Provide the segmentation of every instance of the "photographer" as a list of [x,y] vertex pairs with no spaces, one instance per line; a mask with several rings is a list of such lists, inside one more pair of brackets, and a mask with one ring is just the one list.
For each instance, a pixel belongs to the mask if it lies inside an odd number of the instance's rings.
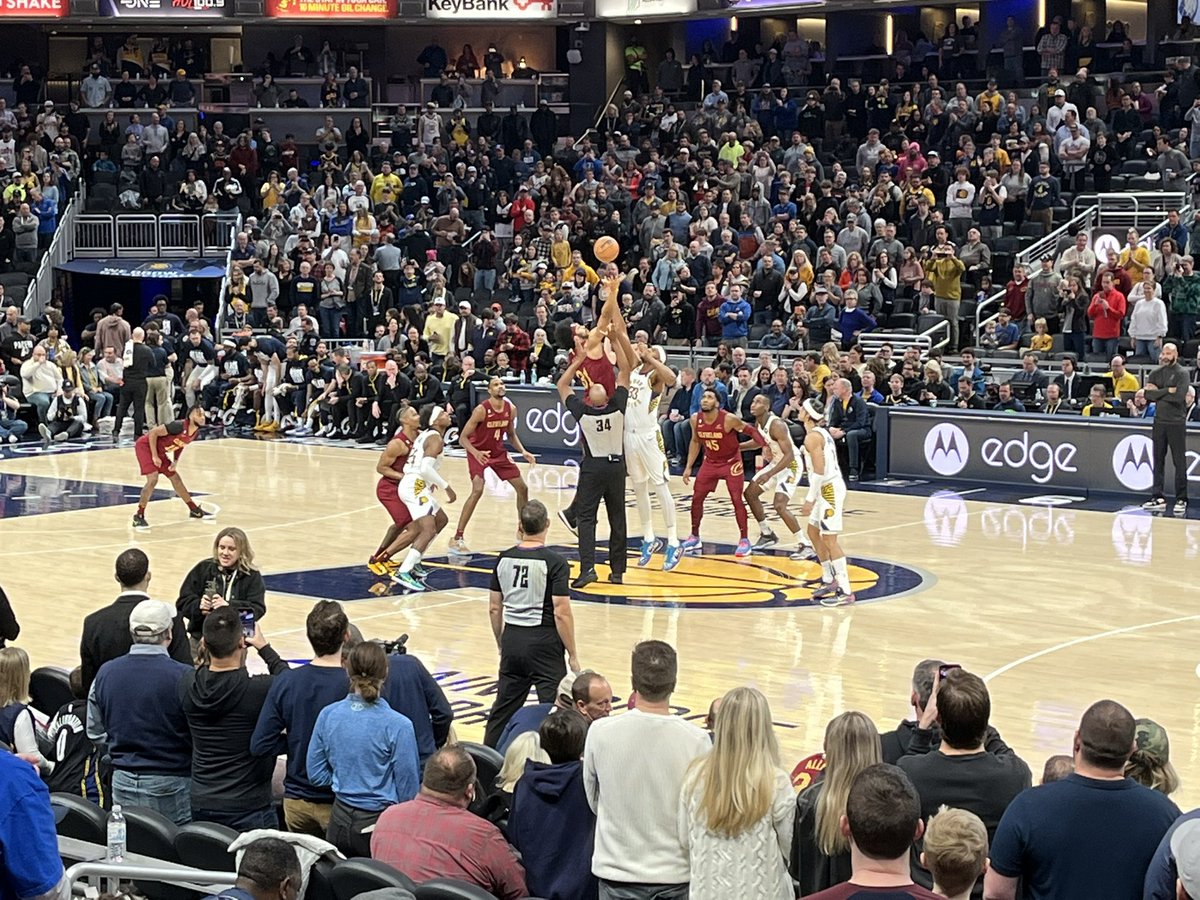
[[963,262],[956,257],[953,245],[946,243],[940,243],[931,250],[931,260],[925,267],[928,275],[933,283],[935,296],[935,312],[946,319],[949,329],[949,351],[956,352],[959,348],[959,306],[961,299],[961,281],[965,268]]
[[390,642],[381,642],[388,659],[388,674],[381,693],[392,709],[408,717],[412,723],[417,743],[420,764],[422,768],[429,757],[446,742],[454,717],[451,707],[442,689],[429,672],[419,658],[408,654],[406,646],[408,634]]

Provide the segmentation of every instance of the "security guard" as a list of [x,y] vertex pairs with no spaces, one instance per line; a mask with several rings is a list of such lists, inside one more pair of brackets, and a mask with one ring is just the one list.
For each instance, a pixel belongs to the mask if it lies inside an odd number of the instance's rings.
[[579,590],[598,580],[595,568],[595,533],[599,504],[604,500],[609,523],[609,583],[621,585],[626,567],[627,530],[625,504],[624,421],[631,373],[635,366],[633,351],[622,318],[617,316],[611,327],[610,338],[617,352],[618,372],[614,395],[610,398],[605,387],[595,382],[588,388],[586,405],[574,392],[572,383],[584,359],[583,353],[577,355],[557,383],[558,391],[564,405],[576,420],[583,440],[584,457],[581,463],[579,485],[573,505],[577,524],[580,571],[570,587]]

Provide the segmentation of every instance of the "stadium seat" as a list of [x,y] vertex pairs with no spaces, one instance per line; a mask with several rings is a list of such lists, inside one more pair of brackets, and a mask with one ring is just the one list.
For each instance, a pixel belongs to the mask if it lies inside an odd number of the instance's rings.
[[491,900],[492,894],[476,885],[450,878],[435,878],[418,885],[414,892],[416,900]]
[[6,291],[10,290],[14,287],[20,287],[24,288],[28,286],[30,279],[25,273],[19,272],[9,272],[0,274],[0,285],[3,285]]
[[755,345],[770,331],[770,325],[758,324],[756,325],[751,325],[749,329],[748,339],[750,344]]
[[56,825],[56,831],[58,835],[92,843],[102,846],[106,844],[107,813],[97,805],[79,796],[63,793],[51,793],[51,805],[57,814],[59,810],[65,810],[65,815]]
[[923,333],[935,327],[940,323],[947,320],[944,316],[934,313],[920,315],[917,320],[915,330],[919,333]]
[[236,856],[227,849],[238,836],[238,832],[226,826],[215,823],[203,822],[192,822],[180,828],[175,837],[174,846],[179,860],[182,864],[211,871],[236,871]]
[[1039,239],[1045,236],[1045,229],[1041,222],[1025,222],[1020,226],[1019,233],[1019,237]]
[[30,679],[30,690],[31,706],[50,717],[54,716],[61,707],[71,702],[75,699],[69,685],[69,671],[58,667],[45,666],[32,671]]
[[336,865],[336,861],[328,855],[317,860],[310,869],[304,895],[304,900],[336,900],[331,883],[332,872]]
[[[140,807],[123,808],[127,826],[127,847],[130,852],[174,863],[181,862],[174,846],[179,828],[171,820],[154,810]],[[135,882],[139,892],[150,900],[190,900],[196,896],[195,892],[179,887],[158,882],[140,882]]]
[[93,171],[92,176],[93,191],[96,185],[116,185],[118,178],[118,174],[114,172],[100,171]]
[[1122,163],[1120,171],[1122,175],[1139,176],[1145,175],[1149,170],[1149,161],[1145,159],[1128,159]]
[[494,749],[477,743],[463,742],[459,744],[471,756],[476,765],[478,779],[482,784],[489,795],[495,790],[496,779],[503,766],[503,756]]
[[375,890],[389,888],[401,888],[415,893],[416,884],[407,876],[381,861],[361,858],[339,862],[332,870],[329,879],[336,900],[352,900],[360,894]]

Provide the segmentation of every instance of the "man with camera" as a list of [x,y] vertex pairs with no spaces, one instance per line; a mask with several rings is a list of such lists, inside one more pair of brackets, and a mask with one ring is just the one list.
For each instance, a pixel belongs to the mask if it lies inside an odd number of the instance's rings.
[[949,350],[953,352],[959,350],[959,306],[961,299],[961,280],[966,266],[956,257],[954,245],[947,243],[939,243],[932,248],[930,261],[926,268],[927,273],[934,284],[935,302],[935,312],[946,318],[949,328]]

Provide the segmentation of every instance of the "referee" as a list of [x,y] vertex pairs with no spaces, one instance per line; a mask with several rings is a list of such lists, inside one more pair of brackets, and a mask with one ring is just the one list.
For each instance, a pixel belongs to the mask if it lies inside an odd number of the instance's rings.
[[1153,449],[1153,493],[1151,499],[1143,504],[1143,508],[1152,511],[1165,511],[1167,505],[1164,494],[1166,458],[1169,451],[1175,468],[1175,498],[1173,512],[1176,517],[1186,515],[1188,502],[1187,494],[1186,425],[1187,416],[1186,397],[1190,382],[1187,370],[1178,363],[1179,353],[1177,343],[1165,342],[1160,350],[1159,367],[1148,375],[1144,391],[1146,399],[1155,402],[1156,408],[1152,429]]
[[618,354],[618,371],[614,395],[610,398],[604,385],[595,382],[588,388],[587,405],[575,394],[572,383],[585,355],[579,352],[556,385],[562,402],[578,423],[584,451],[575,499],[572,504],[577,525],[580,572],[570,586],[577,590],[599,580],[595,570],[595,534],[600,501],[604,500],[609,524],[609,583],[621,585],[626,567],[627,530],[625,500],[624,422],[632,367],[626,353],[627,338],[614,341]]
[[498,555],[491,582],[489,612],[492,628],[500,651],[499,680],[496,698],[486,726],[484,742],[488,747],[496,747],[507,723],[523,705],[531,684],[535,686],[540,703],[553,703],[557,699],[558,685],[566,673],[564,650],[571,673],[581,671],[576,654],[573,618],[569,601],[569,565],[564,557],[544,545],[550,522],[544,503],[533,499],[520,510],[520,543]]

